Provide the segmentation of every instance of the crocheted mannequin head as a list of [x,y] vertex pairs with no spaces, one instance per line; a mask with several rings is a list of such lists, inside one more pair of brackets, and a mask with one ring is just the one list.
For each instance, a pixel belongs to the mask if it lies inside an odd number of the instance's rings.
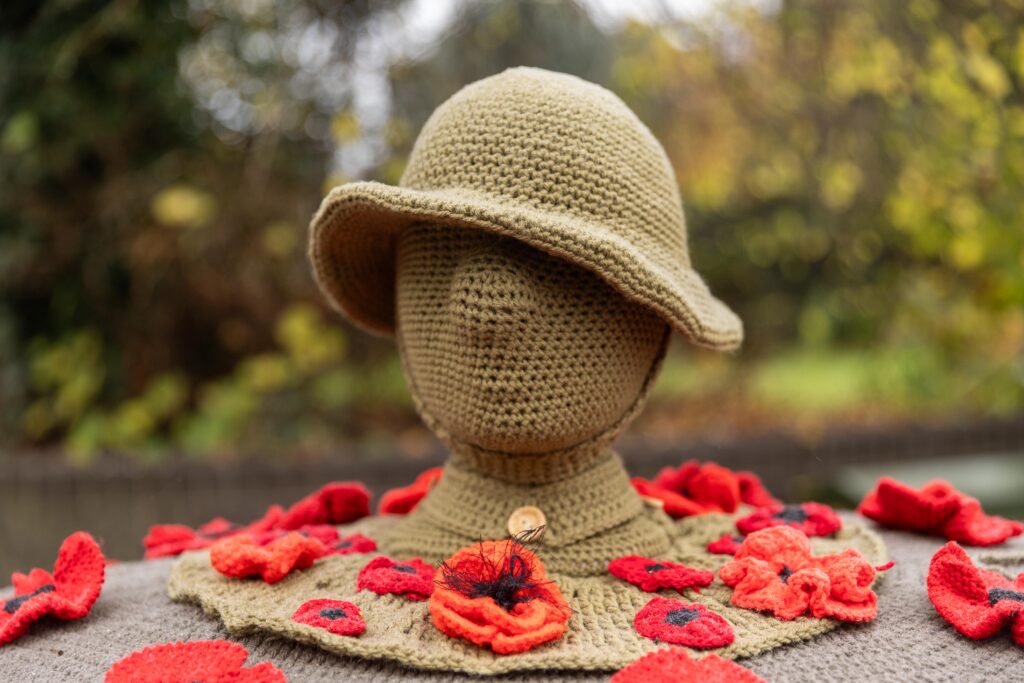
[[646,307],[630,301],[593,273],[512,239],[474,230],[416,224],[400,235],[397,262],[397,335],[409,383],[425,421],[448,440],[508,454],[540,453],[566,449],[617,430],[638,410],[655,374],[667,340],[668,325]]
[[[398,187],[360,181],[335,188],[324,201],[311,227],[310,253],[317,282],[334,305],[354,323],[374,333],[395,334],[411,390],[424,421],[451,447],[447,465],[410,512],[369,517],[345,530],[371,536],[385,557],[371,560],[385,569],[418,558],[437,567],[453,557],[484,558],[474,547],[505,548],[510,537],[529,539],[529,551],[572,608],[522,612],[537,624],[529,628],[503,606],[479,623],[478,596],[450,590],[431,603],[357,590],[366,559],[351,555],[328,558],[266,591],[250,582],[224,583],[207,562],[184,559],[171,576],[171,594],[227,616],[236,627],[269,630],[346,655],[394,659],[417,668],[496,674],[522,670],[612,670],[660,647],[668,630],[705,633],[711,624],[720,656],[749,654],[821,633],[835,623],[810,618],[787,622],[729,605],[730,590],[718,581],[692,596],[701,610],[659,602],[667,610],[642,617],[657,629],[642,634],[633,624],[652,597],[644,589],[609,574],[611,560],[649,558],[711,569],[724,562],[706,547],[734,526],[722,514],[673,521],[662,509],[641,499],[610,443],[645,402],[672,329],[693,343],[716,350],[734,350],[743,337],[737,316],[713,297],[690,263],[682,207],[671,165],[658,142],[621,100],[605,89],[564,74],[520,67],[469,85],[440,106],[423,127]],[[368,628],[356,639],[292,620],[299,604],[327,597],[349,601],[361,610]],[[815,552],[836,551],[853,543],[878,564],[883,554],[870,533],[850,530],[842,541],[823,538]],[[555,627],[528,652],[475,647],[496,632],[508,640],[534,639]],[[680,609],[698,621],[678,623],[667,620]]]

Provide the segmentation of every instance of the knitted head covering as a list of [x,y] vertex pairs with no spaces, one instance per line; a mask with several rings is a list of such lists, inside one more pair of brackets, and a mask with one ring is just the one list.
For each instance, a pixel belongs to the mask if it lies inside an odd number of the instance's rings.
[[[352,320],[374,331],[396,332],[406,377],[423,420],[449,445],[452,454],[439,480],[409,514],[368,517],[338,531],[368,535],[390,559],[354,554],[326,557],[276,583],[224,579],[204,554],[186,555],[173,567],[169,589],[173,598],[200,603],[234,632],[265,631],[344,655],[395,660],[413,668],[492,674],[521,670],[614,670],[657,648],[677,630],[715,636],[672,641],[712,649],[722,657],[744,657],[829,630],[839,622],[824,618],[785,620],[731,604],[732,590],[709,573],[726,562],[706,546],[734,529],[735,515],[712,514],[675,521],[639,497],[611,443],[642,406],[661,364],[671,327],[710,348],[729,349],[741,342],[741,324],[707,289],[689,265],[681,206],[666,156],[649,132],[613,94],[575,78],[533,69],[515,69],[464,88],[433,115],[419,138],[401,187],[356,182],[331,191],[313,222],[310,250],[319,285]],[[555,636],[516,654],[494,639],[492,650],[449,636],[498,629],[513,642],[538,635],[500,609],[493,623],[466,626],[476,607],[450,595],[441,607],[400,594],[360,590],[362,572],[378,566],[407,580],[422,567],[414,558],[439,566],[454,557],[482,557],[475,544],[498,547],[527,530],[533,559],[518,566],[541,566],[569,607],[534,612],[559,616]],[[302,606],[327,601],[353,606],[367,624],[355,638],[293,618]],[[800,557],[855,548],[876,564],[886,553],[875,534],[851,522],[835,537],[814,539]],[[685,604],[652,595],[639,585],[679,561],[686,576],[703,576],[700,592],[687,591]],[[640,566],[637,586],[609,571],[612,560]]]
[[328,298],[354,322],[373,332],[392,333],[395,325],[395,252],[397,235],[411,223],[426,221],[454,227],[473,227],[513,238],[590,270],[630,299],[647,306],[696,344],[719,350],[735,349],[742,340],[742,322],[723,304],[713,297],[690,263],[682,206],[672,168],[660,144],[625,104],[611,92],[572,76],[531,68],[515,68],[465,87],[436,110],[420,133],[398,188],[373,182],[347,183],[329,192],[312,223],[310,253],[316,279]]

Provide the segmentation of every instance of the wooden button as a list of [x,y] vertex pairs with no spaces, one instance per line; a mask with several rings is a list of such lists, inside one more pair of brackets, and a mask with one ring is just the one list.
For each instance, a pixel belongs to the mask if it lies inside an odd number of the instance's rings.
[[660,499],[648,496],[641,496],[643,503],[649,507],[657,509],[664,509],[664,501]]
[[507,528],[512,537],[516,537],[524,533],[547,526],[546,518],[543,512],[538,508],[534,506],[524,506],[517,509],[509,516]]

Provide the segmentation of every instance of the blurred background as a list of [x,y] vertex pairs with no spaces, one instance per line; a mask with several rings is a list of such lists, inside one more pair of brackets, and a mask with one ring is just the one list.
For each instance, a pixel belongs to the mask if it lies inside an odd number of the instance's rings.
[[630,0],[329,0],[10,1],[0,11],[0,570],[50,561],[64,533],[87,524],[124,558],[138,557],[145,528],[153,522],[199,522],[219,513],[246,521],[272,501],[288,503],[330,478],[360,478],[380,487],[401,484],[443,455],[413,413],[391,342],[366,336],[330,313],[313,285],[305,255],[306,225],[326,190],[352,178],[397,182],[416,134],[431,110],[465,84],[513,65],[532,65],[577,74],[619,93],[666,146],[685,200],[693,260],[714,291],[744,318],[748,340],[738,355],[716,355],[675,343],[651,404],[622,446],[634,470],[642,475],[692,456],[755,469],[779,494],[854,503],[882,470],[915,483],[947,475],[995,510],[1024,517],[1024,57],[1024,0],[911,0],[876,4],[845,0]]

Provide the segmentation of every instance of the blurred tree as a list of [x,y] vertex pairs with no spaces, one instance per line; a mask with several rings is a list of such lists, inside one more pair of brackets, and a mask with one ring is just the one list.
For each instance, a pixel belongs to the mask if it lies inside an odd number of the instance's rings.
[[521,63],[575,73],[619,92],[664,143],[676,169],[687,206],[693,258],[712,286],[745,320],[749,343],[736,359],[690,351],[672,356],[660,387],[668,422],[679,427],[681,399],[696,416],[755,413],[759,424],[800,416],[1020,411],[1024,406],[1024,75],[1024,0],[909,0],[899,3],[787,0],[771,8],[728,0],[696,18],[594,23],[586,2],[471,0],[461,2],[441,40],[412,46],[394,27],[405,18],[402,0],[178,0],[166,3],[57,1],[5,3],[0,16],[0,433],[20,444],[64,443],[83,457],[108,447],[143,454],[178,447],[197,453],[321,449],[335,438],[401,430],[412,421],[393,354],[328,322],[304,263],[304,228],[325,187],[357,174],[395,183],[420,126],[434,107],[464,84]]
[[[312,294],[303,254],[304,227],[319,198],[319,189],[333,151],[329,121],[351,96],[343,73],[366,20],[396,2],[291,0],[287,2],[79,2],[6,2],[0,38],[0,282],[0,348],[4,349],[1,426],[39,442],[67,433],[152,435],[158,422],[174,415],[185,396],[162,411],[147,413],[143,406],[116,412],[114,425],[89,409],[145,394],[154,380],[187,377],[187,387],[231,371],[240,357],[272,346],[275,321],[286,301]],[[322,77],[329,64],[340,76]],[[137,446],[130,439],[114,445]]]
[[[791,358],[793,371],[755,382],[780,399],[811,391],[804,407],[814,407],[833,387],[813,388],[831,381],[863,387],[849,396],[853,402],[1018,411],[1024,403],[1024,212],[1024,3],[1019,0],[881,3],[788,0],[772,15],[731,4],[713,21],[654,27],[632,24],[623,32],[613,84],[665,140],[687,200],[695,261],[719,294],[735,305],[747,325],[746,354],[785,353],[774,365]],[[850,363],[810,362],[822,372],[806,374],[810,357],[822,358],[822,349],[858,349]]]

